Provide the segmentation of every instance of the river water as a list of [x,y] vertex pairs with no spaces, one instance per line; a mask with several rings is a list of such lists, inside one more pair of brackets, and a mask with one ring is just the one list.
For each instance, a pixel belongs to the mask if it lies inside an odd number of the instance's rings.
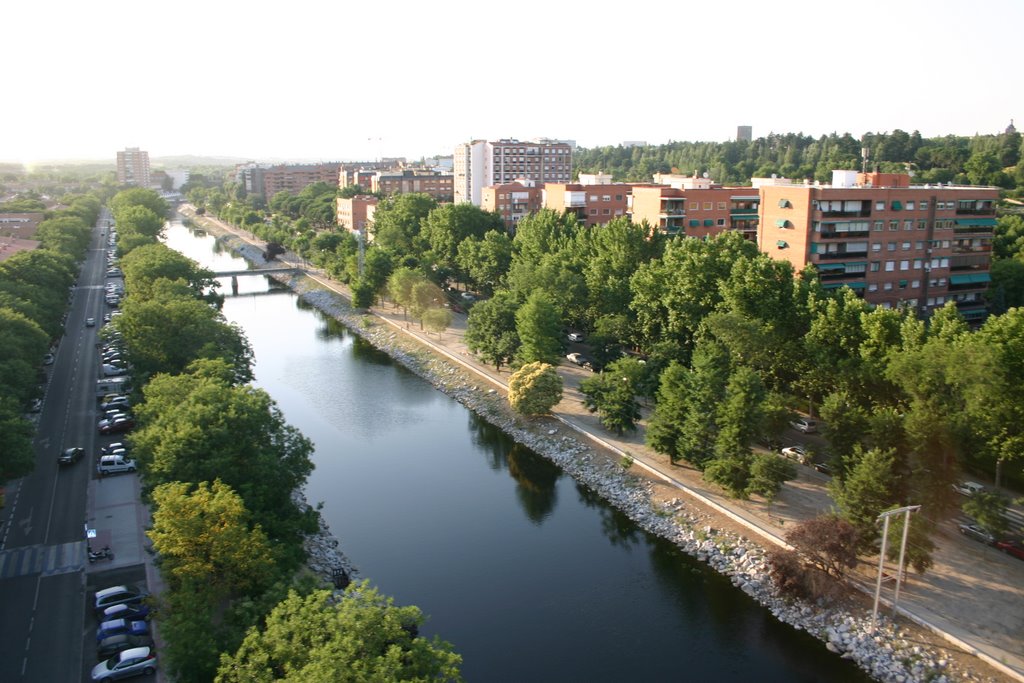
[[[270,393],[290,423],[315,442],[315,469],[307,485],[307,500],[323,503],[322,514],[360,574],[400,604],[416,604],[428,618],[422,634],[445,638],[464,657],[463,674],[470,682],[727,681],[868,681],[853,664],[827,652],[822,642],[779,622],[722,576],[643,530],[535,453],[520,445],[264,275],[238,278],[239,296],[229,296],[223,309],[227,319],[240,325],[255,351],[255,384]],[[207,267],[224,270],[244,268],[244,260],[220,251],[212,237],[192,232],[176,221],[168,225],[166,243]]]

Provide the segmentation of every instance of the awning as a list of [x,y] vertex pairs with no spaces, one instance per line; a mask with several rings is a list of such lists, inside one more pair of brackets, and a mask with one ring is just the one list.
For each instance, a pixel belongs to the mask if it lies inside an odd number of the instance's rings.
[[713,227],[715,222],[714,223],[714,219],[704,219],[703,224],[704,227]]
[[789,200],[787,199],[780,199],[777,205],[781,208],[790,208],[791,204]]
[[786,248],[790,245],[784,240],[778,240],[776,244],[777,244],[777,248],[781,249]]
[[845,270],[845,263],[821,263],[819,264],[815,264],[816,268],[821,271],[830,270]]
[[690,219],[689,222],[689,227],[699,227],[700,225],[700,220],[696,219]]
[[789,227],[789,221],[785,219],[778,219],[776,222],[776,226],[780,228],[784,228]]
[[956,218],[955,222],[957,226],[984,227],[994,227],[996,224],[996,218]]
[[892,200],[891,206],[892,210],[897,211],[902,210],[903,206],[901,201],[894,200],[893,202]]
[[837,289],[844,286],[854,290],[863,289],[867,286],[864,282],[856,282],[840,283],[832,282],[830,283],[824,283],[821,285],[823,289]]
[[955,275],[951,275],[949,279],[951,285],[977,284],[990,282],[991,278],[989,272],[983,273]]

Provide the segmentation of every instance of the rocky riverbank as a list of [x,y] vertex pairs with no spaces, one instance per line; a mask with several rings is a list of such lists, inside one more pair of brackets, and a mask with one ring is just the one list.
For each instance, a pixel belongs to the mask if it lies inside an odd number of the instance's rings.
[[[423,345],[375,317],[352,309],[345,298],[304,276],[290,277],[278,275],[308,303],[345,324],[349,329],[522,443],[546,457],[566,472],[596,492],[646,530],[663,537],[731,579],[732,583],[770,610],[775,617],[822,640],[829,650],[854,661],[878,681],[927,681],[982,680],[930,648],[925,647],[887,618],[881,618],[877,630],[872,632],[869,615],[857,615],[845,609],[781,598],[768,575],[765,548],[742,536],[713,527],[713,516],[694,505],[675,498],[659,503],[652,496],[653,484],[570,434],[564,434],[548,420],[526,421],[509,410],[506,400],[496,391],[485,387],[464,368],[428,350]],[[357,573],[325,526],[319,534],[309,539],[310,569],[329,579],[341,568],[350,578]],[[259,249],[228,233],[221,241],[253,263],[264,263]]]

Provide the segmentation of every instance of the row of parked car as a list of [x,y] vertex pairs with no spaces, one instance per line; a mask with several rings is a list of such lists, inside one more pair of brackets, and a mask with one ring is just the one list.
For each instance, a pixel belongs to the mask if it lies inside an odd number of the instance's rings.
[[94,598],[94,612],[98,622],[96,637],[96,655],[99,662],[91,671],[92,681],[106,681],[154,673],[159,665],[149,627],[150,609],[148,592],[132,586],[118,585],[96,591]]

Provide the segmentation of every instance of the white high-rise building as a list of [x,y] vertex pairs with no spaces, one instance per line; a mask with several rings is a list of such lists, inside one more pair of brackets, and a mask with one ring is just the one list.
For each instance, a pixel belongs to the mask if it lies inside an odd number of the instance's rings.
[[558,140],[540,139],[524,142],[512,138],[496,141],[477,140],[456,146],[453,160],[454,178],[454,202],[459,203],[470,203],[481,206],[481,191],[483,187],[510,183],[520,179],[532,180],[539,185],[548,182],[569,183],[572,175],[572,143]]

